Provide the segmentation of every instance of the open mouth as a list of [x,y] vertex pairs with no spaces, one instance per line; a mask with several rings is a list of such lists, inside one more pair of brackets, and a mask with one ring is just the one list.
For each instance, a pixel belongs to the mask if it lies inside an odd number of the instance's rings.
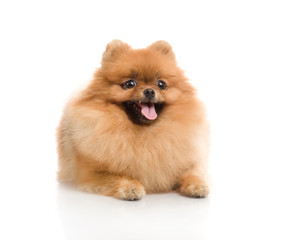
[[[155,108],[155,104],[150,102],[146,103],[139,101],[140,102],[135,102],[134,106],[137,108],[138,108],[139,107],[141,112],[145,118],[146,117],[149,120],[155,120],[157,118],[157,114]],[[139,109],[135,109],[137,110]]]
[[126,111],[133,121],[139,123],[150,123],[157,119],[160,113],[163,106],[163,104],[161,103],[144,102],[140,101],[125,101],[124,104],[126,108]]

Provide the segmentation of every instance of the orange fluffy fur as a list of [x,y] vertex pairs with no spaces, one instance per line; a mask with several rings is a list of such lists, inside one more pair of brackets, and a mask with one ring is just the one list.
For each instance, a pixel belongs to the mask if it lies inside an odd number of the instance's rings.
[[[170,45],[164,41],[159,41],[144,49],[133,49],[128,45],[119,40],[115,40],[108,44],[106,50],[103,55],[101,68],[97,70],[91,83],[80,94],[70,101],[65,108],[57,133],[59,160],[59,166],[58,179],[63,182],[69,182],[73,183],[82,190],[127,200],[136,200],[141,198],[147,193],[168,192],[177,189],[181,194],[191,197],[204,197],[208,195],[208,187],[206,183],[206,163],[208,152],[208,129],[203,105],[196,97],[196,93],[181,70],[177,66],[174,54]],[[135,124],[128,116],[124,109],[123,102],[129,100],[139,100],[145,88],[153,88],[156,93],[156,100],[164,103],[164,107],[156,120],[149,124]],[[137,86],[132,89],[123,89],[122,84],[130,78],[137,79]],[[167,85],[167,90],[161,90],[156,85],[157,79],[162,79]]]

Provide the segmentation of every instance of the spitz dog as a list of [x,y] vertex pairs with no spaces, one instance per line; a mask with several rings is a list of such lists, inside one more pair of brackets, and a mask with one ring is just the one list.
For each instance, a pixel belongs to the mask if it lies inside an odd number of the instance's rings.
[[196,97],[196,93],[181,69],[177,65],[172,48],[166,41],[158,41],[144,49],[133,49],[127,44],[119,40],[114,40],[107,45],[103,54],[101,67],[95,72],[93,79],[88,86],[66,105],[60,124],[57,130],[59,165],[58,179],[63,182],[71,182],[84,191],[110,196],[126,200],[139,200],[147,193],[169,192],[174,190],[186,196],[199,198],[207,196],[209,191],[206,181],[206,163],[208,152],[208,126],[203,105]]

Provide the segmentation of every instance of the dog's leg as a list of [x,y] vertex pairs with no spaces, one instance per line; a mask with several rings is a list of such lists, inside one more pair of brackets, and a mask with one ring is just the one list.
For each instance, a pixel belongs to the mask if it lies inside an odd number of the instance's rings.
[[125,177],[113,175],[107,172],[96,172],[89,170],[85,168],[81,168],[78,174],[77,179],[77,185],[79,189],[89,192],[104,195],[116,197],[116,198],[126,200],[138,200],[142,198],[145,194],[145,190],[143,186],[139,181],[135,180]]
[[206,183],[203,178],[193,172],[190,172],[185,175],[182,178],[178,189],[180,193],[184,195],[189,197],[202,198],[206,197],[209,193],[209,189]]

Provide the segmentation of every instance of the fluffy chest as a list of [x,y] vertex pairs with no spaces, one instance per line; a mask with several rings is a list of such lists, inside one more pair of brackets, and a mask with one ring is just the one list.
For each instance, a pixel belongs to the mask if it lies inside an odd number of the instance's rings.
[[193,147],[191,141],[188,137],[177,134],[177,132],[165,131],[157,133],[153,132],[144,134],[138,134],[129,132],[123,133],[114,133],[102,139],[100,146],[99,144],[100,156],[98,159],[100,167],[102,167],[106,170],[113,173],[128,176],[140,180],[145,187],[148,193],[152,189],[158,189],[161,191],[170,191],[171,189],[185,171],[194,165]]

